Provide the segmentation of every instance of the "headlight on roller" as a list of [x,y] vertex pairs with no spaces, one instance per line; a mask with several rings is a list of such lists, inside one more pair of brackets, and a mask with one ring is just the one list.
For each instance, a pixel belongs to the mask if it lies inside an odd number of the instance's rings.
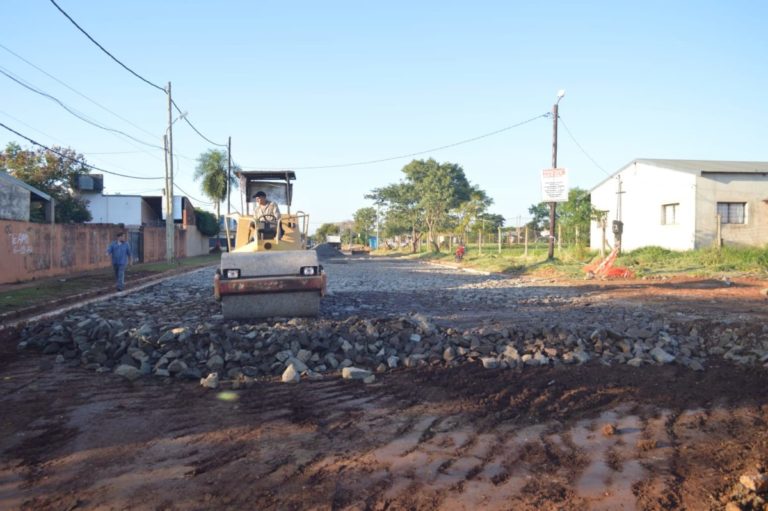
[[305,276],[313,276],[319,274],[318,267],[312,266],[305,266],[300,268],[300,275]]
[[238,269],[225,269],[223,272],[225,278],[230,279],[235,279],[240,277],[240,270]]

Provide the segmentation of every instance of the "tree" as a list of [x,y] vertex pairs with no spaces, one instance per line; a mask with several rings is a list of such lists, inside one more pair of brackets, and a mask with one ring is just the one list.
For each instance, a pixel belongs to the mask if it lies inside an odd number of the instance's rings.
[[418,198],[414,184],[402,182],[381,188],[374,189],[371,194],[366,195],[366,198],[374,200],[377,204],[386,206],[384,217],[385,236],[398,236],[410,233],[411,239],[411,251],[415,253],[418,242],[421,237],[421,211],[418,205]]
[[[569,189],[569,200],[558,205],[556,216],[556,221],[561,227],[563,235],[563,241],[572,243],[576,241],[576,233],[578,229],[580,244],[589,244],[590,222],[594,214],[591,204],[590,195],[588,191],[578,188]],[[533,217],[529,225],[537,233],[549,230],[549,203],[544,202],[530,206],[528,211]]]
[[454,210],[455,224],[455,233],[460,236],[469,231],[472,225],[476,225],[479,218],[484,215],[486,210],[494,201],[482,190],[475,186],[471,186],[470,195],[468,200],[463,202]]
[[[226,151],[212,149],[200,155],[198,159],[198,164],[195,170],[194,179],[198,180],[202,178],[202,183],[201,188],[204,194],[214,202],[216,206],[216,213],[217,219],[221,217],[220,212],[220,206],[222,201],[226,200],[227,196],[227,164],[228,160]],[[233,164],[232,169],[232,173],[229,177],[230,188],[237,187],[237,181],[234,174],[241,169],[237,166]]]
[[447,162],[441,164],[430,158],[429,160],[414,160],[403,168],[407,181],[413,184],[418,201],[418,205],[422,213],[424,222],[428,229],[430,241],[435,252],[440,252],[435,236],[438,229],[444,228],[449,217],[449,211],[465,201],[469,200],[472,189],[465,175],[462,167],[457,164]]
[[589,246],[590,223],[594,213],[589,192],[579,188],[573,188],[569,190],[568,201],[559,205],[558,210],[558,221],[562,228],[562,236],[564,242],[574,243],[577,241],[576,237],[578,232],[578,244]]
[[219,235],[219,225],[215,216],[209,212],[195,207],[196,225],[200,233],[210,237]]
[[368,244],[370,234],[375,231],[375,224],[377,216],[375,207],[367,207],[358,209],[353,216],[354,226],[354,231],[360,234],[363,239],[363,244],[367,246]]
[[327,241],[327,235],[337,235],[340,233],[340,229],[338,225],[330,223],[324,223],[316,230],[315,235],[318,243],[323,243]]
[[[549,218],[550,214],[549,203],[542,202],[537,204],[532,205],[528,208],[528,212],[532,215],[532,219],[527,225],[533,232],[534,238],[538,238],[541,232],[549,230]],[[559,213],[558,215],[555,217],[559,217]]]
[[[88,175],[88,168],[83,156],[72,149],[55,146],[50,150],[39,148],[33,150],[23,149],[17,143],[9,143],[0,155],[0,169],[53,197],[55,204],[54,222],[63,223],[81,223],[93,219],[85,201],[73,194],[73,186],[78,176]],[[44,222],[44,212],[40,209],[35,209],[30,212],[31,221]]]

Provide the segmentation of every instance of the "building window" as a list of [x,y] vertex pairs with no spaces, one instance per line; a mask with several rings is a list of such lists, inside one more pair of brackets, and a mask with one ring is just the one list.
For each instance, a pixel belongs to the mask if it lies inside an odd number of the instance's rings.
[[678,223],[677,218],[679,203],[675,203],[673,204],[666,204],[662,205],[662,225],[674,225]]
[[746,203],[728,202],[717,202],[717,213],[720,217],[721,224],[746,224]]

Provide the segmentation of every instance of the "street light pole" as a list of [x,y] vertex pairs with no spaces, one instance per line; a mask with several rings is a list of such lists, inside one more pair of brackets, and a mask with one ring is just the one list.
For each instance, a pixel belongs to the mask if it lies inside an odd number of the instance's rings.
[[[557,168],[557,164],[558,114],[558,108],[559,102],[565,94],[565,90],[560,90],[557,96],[557,100],[553,106],[553,132],[552,155],[552,167],[553,169]],[[548,260],[554,259],[554,251],[555,241],[554,237],[556,222],[556,202],[552,201],[550,205],[549,232]]]

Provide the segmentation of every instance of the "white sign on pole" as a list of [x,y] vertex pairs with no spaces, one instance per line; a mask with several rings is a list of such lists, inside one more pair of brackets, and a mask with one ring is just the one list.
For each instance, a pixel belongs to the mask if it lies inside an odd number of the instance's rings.
[[568,202],[568,192],[567,169],[563,168],[552,168],[542,170],[541,180],[542,202]]

